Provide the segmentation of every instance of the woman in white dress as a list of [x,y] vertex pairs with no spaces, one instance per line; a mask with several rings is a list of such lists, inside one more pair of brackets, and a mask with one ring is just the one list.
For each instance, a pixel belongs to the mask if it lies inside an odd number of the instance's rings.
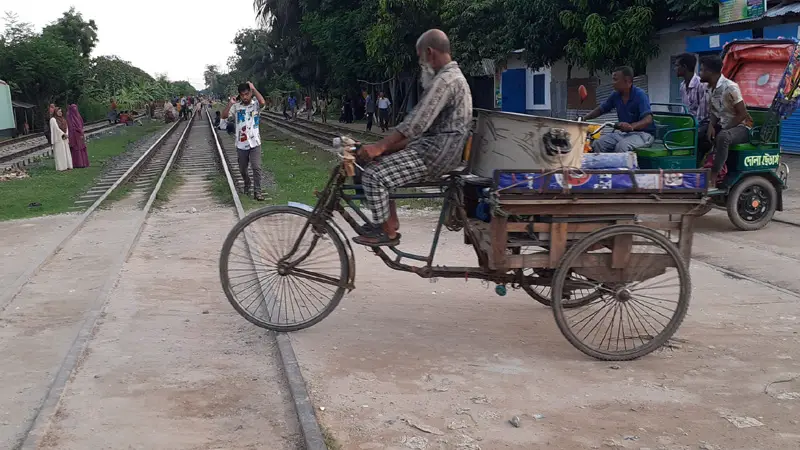
[[53,146],[53,153],[55,161],[55,167],[57,171],[69,170],[73,168],[73,164],[69,147],[68,134],[68,125],[66,120],[63,115],[61,108],[56,108],[54,113],[50,120],[51,141]]

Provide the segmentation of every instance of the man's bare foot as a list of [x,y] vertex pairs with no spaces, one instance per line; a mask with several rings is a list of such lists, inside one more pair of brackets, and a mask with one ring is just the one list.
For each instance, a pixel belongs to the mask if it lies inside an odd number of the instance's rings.
[[387,222],[394,231],[397,232],[400,226],[399,219],[397,213],[397,208],[395,200],[390,200],[390,214],[389,218]]

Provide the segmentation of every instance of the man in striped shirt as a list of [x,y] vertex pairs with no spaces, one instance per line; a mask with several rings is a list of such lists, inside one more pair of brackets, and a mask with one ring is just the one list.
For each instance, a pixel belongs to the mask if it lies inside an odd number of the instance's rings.
[[437,178],[455,169],[461,162],[463,150],[470,131],[472,119],[472,100],[469,86],[457,63],[451,60],[449,39],[443,31],[434,29],[423,33],[417,42],[416,48],[421,68],[421,79],[424,95],[412,114],[389,135],[376,144],[363,146],[359,154],[359,159],[371,161],[364,170],[362,180],[367,206],[371,210],[374,222],[362,235],[355,238],[353,242],[372,247],[397,245],[400,239],[398,219],[394,202],[390,202],[389,195],[393,189],[409,184]]
[[707,84],[702,82],[699,77],[695,72],[695,68],[697,64],[697,59],[695,55],[689,53],[685,53],[678,56],[675,63],[676,75],[684,80],[680,85],[681,102],[696,119],[699,127],[698,134],[698,148],[697,155],[699,168],[705,155],[711,148],[711,144],[706,137],[708,128],[708,88]]
[[690,114],[696,117],[698,124],[702,124],[708,121],[708,88],[706,84],[701,81],[699,76],[695,73],[695,69],[697,61],[696,56],[687,52],[677,57],[676,64],[676,75],[684,80],[680,87],[680,93],[682,102],[688,109]]

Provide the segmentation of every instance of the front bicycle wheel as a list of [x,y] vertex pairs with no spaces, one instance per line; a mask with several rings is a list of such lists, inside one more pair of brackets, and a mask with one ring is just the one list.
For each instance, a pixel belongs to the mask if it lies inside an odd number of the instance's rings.
[[[226,297],[237,312],[253,324],[277,332],[291,332],[307,328],[321,321],[335,309],[347,289],[350,269],[345,246],[335,229],[328,223],[305,227],[311,213],[303,209],[286,206],[274,206],[255,211],[236,224],[226,238],[220,257],[220,277]],[[291,252],[296,243],[298,248]]]

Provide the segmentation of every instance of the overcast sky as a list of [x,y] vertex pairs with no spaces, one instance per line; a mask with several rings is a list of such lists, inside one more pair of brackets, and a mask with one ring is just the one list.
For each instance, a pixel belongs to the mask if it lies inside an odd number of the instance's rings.
[[[165,72],[171,80],[188,80],[198,89],[204,88],[203,73],[206,64],[216,64],[222,68],[226,67],[227,58],[233,54],[234,47],[231,42],[239,29],[256,26],[252,0],[201,1],[183,2],[168,0],[140,0],[129,2],[86,0],[57,1],[53,0],[24,0],[15,2],[4,2],[0,10],[18,13],[20,21],[32,23],[38,30],[57,19],[72,5],[82,14],[85,20],[94,19],[98,29],[98,42],[92,56],[115,55],[152,74]],[[0,23],[0,28],[5,28],[4,23]]]

